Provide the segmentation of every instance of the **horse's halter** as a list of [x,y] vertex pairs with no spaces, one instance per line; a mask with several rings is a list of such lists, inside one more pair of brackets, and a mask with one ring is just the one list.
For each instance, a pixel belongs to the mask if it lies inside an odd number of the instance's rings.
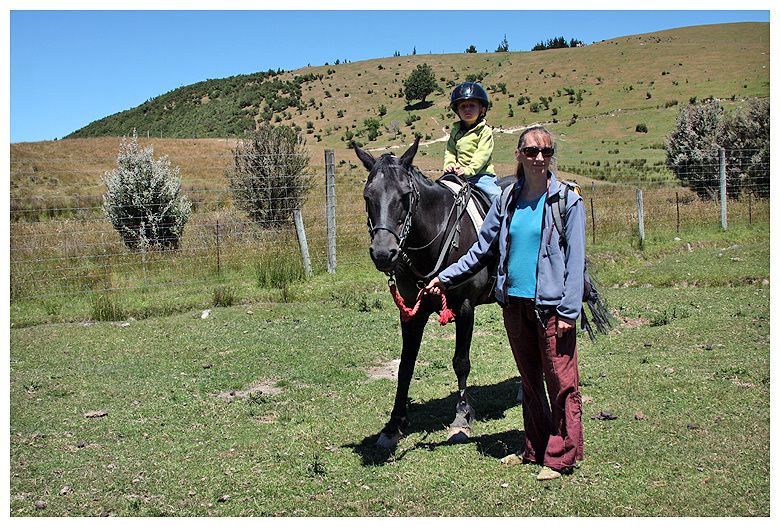
[[369,235],[372,241],[378,231],[383,230],[390,232],[395,237],[400,250],[403,250],[407,238],[412,225],[412,221],[418,202],[419,204],[420,194],[411,174],[407,174],[412,191],[409,194],[409,205],[407,214],[401,227],[400,234],[390,227],[382,224],[374,226],[368,208],[368,202],[366,202],[367,226]]

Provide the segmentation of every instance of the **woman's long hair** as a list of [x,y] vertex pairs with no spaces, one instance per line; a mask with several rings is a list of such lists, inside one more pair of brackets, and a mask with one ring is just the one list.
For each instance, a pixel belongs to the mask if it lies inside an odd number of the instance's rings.
[[[553,147],[556,147],[552,133],[542,125],[534,125],[524,130],[519,137],[517,147],[519,150],[523,146],[526,136],[530,134],[535,134],[546,135],[550,140]],[[518,161],[515,175],[517,179],[519,179],[524,176],[524,169],[522,163]]]

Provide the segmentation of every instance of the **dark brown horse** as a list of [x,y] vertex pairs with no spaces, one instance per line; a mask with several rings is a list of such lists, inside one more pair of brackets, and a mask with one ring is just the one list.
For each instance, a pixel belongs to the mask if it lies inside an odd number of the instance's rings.
[[[472,198],[468,188],[456,195],[443,185],[426,177],[412,164],[420,138],[400,158],[388,153],[376,159],[355,145],[355,153],[369,172],[364,191],[371,242],[369,253],[377,269],[389,275],[407,306],[414,305],[421,287],[433,276],[465,253],[477,239],[477,233],[468,215],[463,212],[466,202]],[[465,283],[446,292],[447,305],[455,314],[456,336],[455,351],[452,363],[458,382],[459,398],[455,411],[455,417],[449,427],[449,442],[465,441],[470,435],[475,414],[467,394],[467,380],[470,370],[469,354],[473,331],[475,306],[494,301],[489,270],[484,269]],[[425,326],[431,313],[442,310],[441,296],[423,296],[418,313],[407,321],[401,320],[402,348],[395,402],[389,420],[382,430],[376,445],[390,449],[395,447],[409,425],[407,413],[407,397]]]

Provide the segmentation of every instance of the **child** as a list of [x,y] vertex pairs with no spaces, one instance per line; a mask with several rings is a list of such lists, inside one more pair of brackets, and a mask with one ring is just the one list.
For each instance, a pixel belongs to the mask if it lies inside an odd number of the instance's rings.
[[451,132],[446,148],[444,162],[444,173],[454,173],[459,176],[466,177],[471,184],[482,190],[494,201],[502,192],[496,181],[495,171],[492,162],[493,140],[492,130],[484,120],[489,104],[488,95],[478,83],[463,82],[452,91],[450,106],[460,119]]

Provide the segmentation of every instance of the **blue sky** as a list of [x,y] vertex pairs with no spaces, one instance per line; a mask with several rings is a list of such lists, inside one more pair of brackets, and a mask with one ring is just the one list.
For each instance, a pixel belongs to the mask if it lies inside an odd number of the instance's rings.
[[137,106],[147,100],[179,87],[208,79],[280,68],[287,70],[341,60],[356,61],[402,54],[454,53],[462,52],[473,43],[480,52],[493,51],[506,34],[511,51],[528,51],[536,43],[556,36],[573,37],[588,43],[620,36],[693,25],[748,21],[769,22],[769,10],[741,11],[212,11],[18,11],[10,11],[10,142],[50,140],[66,135],[99,118]]

